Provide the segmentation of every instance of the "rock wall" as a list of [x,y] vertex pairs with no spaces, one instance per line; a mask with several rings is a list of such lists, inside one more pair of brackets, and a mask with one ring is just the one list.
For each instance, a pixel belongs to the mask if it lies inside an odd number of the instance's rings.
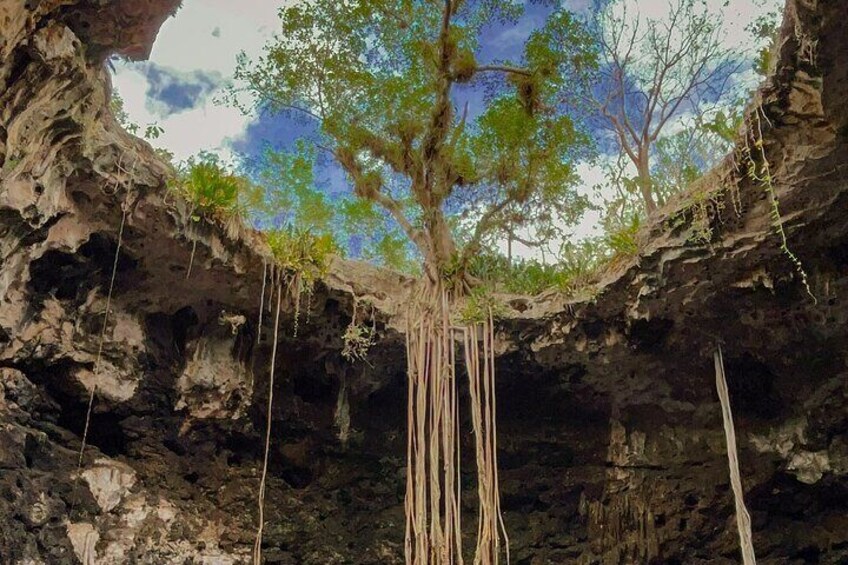
[[[712,350],[722,342],[739,438],[742,474],[761,563],[843,563],[848,561],[848,418],[845,357],[848,271],[848,40],[842,30],[848,6],[839,0],[789,0],[776,69],[749,115],[758,117],[790,248],[801,259],[815,302],[808,296],[774,229],[769,191],[746,178],[740,152],[703,181],[698,220],[692,202],[677,202],[656,222],[639,256],[612,267],[590,301],[556,295],[503,297],[512,309],[499,331],[498,388],[502,496],[514,563],[728,563],[739,562],[720,411],[713,385]],[[267,248],[260,236],[237,225],[192,219],[187,206],[165,192],[166,169],[146,144],[122,132],[108,111],[107,55],[146,56],[161,22],[176,9],[176,0],[138,3],[127,0],[0,0],[0,523],[0,561],[11,563],[247,563],[252,547],[267,395],[271,331],[268,314],[257,324]],[[295,340],[293,311],[285,312],[276,380],[264,555],[268,563],[402,563],[405,438],[403,303],[411,282],[394,273],[338,260],[305,309]],[[341,337],[359,298],[371,302],[379,339],[364,364],[343,361]],[[470,536],[474,527],[473,459],[462,461],[464,524]],[[77,461],[91,391],[95,398],[85,457]],[[464,453],[473,454],[470,433],[462,438]],[[739,145],[757,144],[748,130]]]

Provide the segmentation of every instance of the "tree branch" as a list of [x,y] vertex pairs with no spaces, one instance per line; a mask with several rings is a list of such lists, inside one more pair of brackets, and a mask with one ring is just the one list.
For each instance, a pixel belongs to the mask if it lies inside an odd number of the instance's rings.
[[461,263],[465,263],[470,257],[471,253],[476,253],[479,249],[480,242],[485,234],[491,226],[495,217],[509,205],[514,201],[508,197],[503,200],[493,205],[486,211],[477,224],[471,238],[463,251]]
[[507,74],[516,74],[529,77],[532,76],[532,72],[526,69],[502,65],[484,65],[475,67],[474,73],[489,72],[499,72]]
[[[427,250],[426,240],[421,230],[415,228],[403,212],[401,204],[383,191],[384,187],[381,182],[379,186],[361,197],[375,201],[388,211],[394,217],[411,241],[415,243],[424,254]],[[351,176],[355,184],[364,182],[365,173],[355,157],[346,151],[338,150],[335,153],[337,160],[345,171]]]

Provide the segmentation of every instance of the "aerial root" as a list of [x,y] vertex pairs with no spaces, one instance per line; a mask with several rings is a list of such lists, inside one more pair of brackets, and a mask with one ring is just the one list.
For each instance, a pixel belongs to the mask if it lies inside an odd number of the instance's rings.
[[721,346],[719,346],[714,354],[714,359],[716,378],[716,386],[722,410],[723,422],[727,445],[728,463],[732,489],[734,496],[737,526],[740,540],[740,548],[744,565],[755,565],[756,561],[752,539],[751,520],[744,501],[744,493],[741,481],[735,432],[724,368]]
[[455,297],[438,283],[425,285],[411,304],[407,327],[408,403],[408,423],[405,557],[408,565],[450,565],[462,563],[459,417],[455,338],[461,341],[468,374],[478,479],[478,531],[474,565],[496,565],[503,547],[509,563],[508,539],[501,515],[498,485],[493,321],[491,316],[480,324],[458,327],[451,325],[450,314]]
[[264,525],[264,506],[271,434],[274,379],[278,339],[279,322],[281,307],[282,289],[278,288],[274,328],[269,380],[267,409],[266,428],[263,463],[258,498],[258,520],[257,531],[253,551],[253,563],[257,565],[261,564],[261,554]]
[[264,299],[266,286],[267,272],[267,261],[263,258],[263,264],[262,287],[260,299],[259,311],[257,327],[257,344],[261,343],[261,337],[263,317],[264,303]]
[[[123,234],[129,206],[124,206],[122,210],[122,217],[118,233],[116,248],[105,307],[104,316],[99,337],[98,349],[93,369],[92,386],[89,395],[84,427],[78,459],[77,472],[77,478],[81,477],[81,470],[90,427],[91,418],[97,386],[96,378],[99,373],[108,321],[120,253],[122,246]],[[69,516],[72,514],[76,501],[76,496],[69,511]]]

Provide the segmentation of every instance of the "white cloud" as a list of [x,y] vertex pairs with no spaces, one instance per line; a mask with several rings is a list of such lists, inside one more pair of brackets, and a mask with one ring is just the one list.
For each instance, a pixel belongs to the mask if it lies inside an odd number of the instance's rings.
[[[187,75],[199,70],[220,75],[225,81],[232,78],[236,65],[237,54],[242,50],[252,57],[258,56],[267,40],[272,37],[278,24],[277,12],[283,2],[271,0],[187,0],[175,16],[164,23],[153,47],[150,61],[173,71],[175,75]],[[215,152],[227,159],[233,158],[229,143],[243,135],[254,116],[245,116],[235,109],[216,105],[213,100],[221,93],[220,89],[202,98],[197,108],[171,113],[163,104],[150,100],[147,96],[150,84],[143,71],[143,64],[117,62],[112,83],[124,100],[125,109],[132,121],[143,126],[156,122],[164,129],[164,133],[151,143],[172,152],[179,161],[204,150]]]
[[[724,39],[723,43],[726,47],[743,51],[751,51],[751,37],[746,28],[760,17],[772,12],[781,10],[786,0],[707,0],[704,3],[708,12],[721,17],[723,24]],[[619,16],[626,12],[629,21],[634,21],[637,15],[641,18],[643,26],[646,20],[664,21],[669,15],[669,0],[617,0],[612,6],[613,13]]]
[[217,71],[223,76],[231,76],[235,68],[235,59],[238,52],[242,50],[254,56],[261,52],[262,47],[275,31],[278,24],[277,12],[283,2],[272,0],[187,0],[175,16],[165,22],[153,47],[151,58],[156,63],[186,72],[202,69],[208,71]]

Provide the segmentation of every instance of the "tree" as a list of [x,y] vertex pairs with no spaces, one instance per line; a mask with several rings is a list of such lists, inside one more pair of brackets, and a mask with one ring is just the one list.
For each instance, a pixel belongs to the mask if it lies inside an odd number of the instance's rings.
[[[494,336],[491,304],[477,291],[467,272],[468,262],[491,234],[528,225],[543,214],[570,210],[581,201],[574,194],[571,162],[575,146],[584,141],[558,103],[558,93],[564,86],[563,72],[581,73],[595,61],[587,51],[592,42],[579,23],[565,10],[552,14],[545,27],[532,33],[518,61],[480,62],[479,39],[488,26],[515,20],[523,6],[510,0],[446,0],[442,2],[407,0],[313,0],[280,9],[281,30],[257,62],[241,56],[236,75],[262,109],[293,113],[317,123],[314,147],[335,159],[347,174],[356,197],[385,209],[423,257],[423,282],[411,303],[407,329],[409,418],[405,553],[408,563],[452,563],[461,560],[459,481],[456,468],[458,416],[454,343],[463,343],[475,434],[480,520],[475,560],[483,565],[497,563],[506,535],[500,515],[494,423]],[[454,87],[459,84],[476,85],[485,76],[489,89],[482,109],[456,103]],[[454,308],[459,299],[467,299],[469,317],[457,323]],[[468,236],[459,244],[452,227],[462,223]]]
[[594,23],[597,33],[600,62],[589,102],[601,118],[601,124],[612,133],[619,148],[636,169],[636,186],[646,212],[651,216],[664,201],[652,174],[652,162],[658,140],[671,121],[685,113],[703,114],[708,106],[721,100],[731,78],[740,68],[740,57],[734,50],[724,47],[719,16],[710,13],[705,2],[697,0],[669,0],[668,14],[662,19],[643,18],[639,13],[631,14],[632,0],[618,0],[598,10]]
[[[236,76],[264,109],[291,112],[315,121],[321,127],[315,146],[334,157],[348,175],[357,196],[385,207],[420,251],[430,278],[436,278],[451,262],[466,260],[484,238],[508,223],[530,223],[531,210],[545,209],[569,210],[581,201],[575,196],[570,160],[574,146],[582,141],[571,120],[556,109],[555,94],[562,81],[556,70],[569,63],[581,68],[588,66],[584,48],[591,42],[568,12],[561,12],[546,29],[538,31],[529,39],[522,67],[511,63],[479,64],[474,54],[482,28],[496,19],[515,19],[521,7],[506,0],[462,1],[447,0],[442,6],[405,0],[360,0],[343,4],[326,0],[315,0],[306,4],[281,9],[282,30],[258,62],[241,57]],[[499,88],[473,124],[468,118],[468,107],[455,108],[452,87],[492,75],[500,76]],[[451,206],[472,219],[475,227],[460,254],[445,211]],[[571,44],[552,45],[551,34],[576,40]],[[407,197],[415,209],[411,216],[404,208]]]

